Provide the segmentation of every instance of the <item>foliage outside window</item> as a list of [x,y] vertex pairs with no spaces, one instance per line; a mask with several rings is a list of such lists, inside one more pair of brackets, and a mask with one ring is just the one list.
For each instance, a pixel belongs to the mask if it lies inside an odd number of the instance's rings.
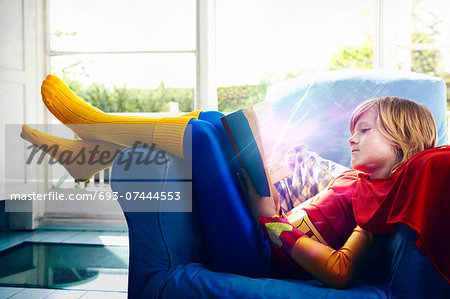
[[65,81],[72,90],[80,97],[101,110],[109,113],[132,112],[160,112],[169,111],[169,107],[170,103],[177,102],[179,106],[179,110],[186,112],[192,111],[193,103],[193,96],[194,92],[193,88],[165,88],[163,82],[156,89],[150,89],[128,88],[125,86],[114,86],[110,89],[101,83],[95,82],[88,85],[82,85],[77,81],[73,81],[65,76]]

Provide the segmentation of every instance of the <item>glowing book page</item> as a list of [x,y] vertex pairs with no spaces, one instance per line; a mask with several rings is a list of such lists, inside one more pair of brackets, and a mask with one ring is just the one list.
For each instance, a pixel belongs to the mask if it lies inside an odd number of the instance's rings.
[[249,124],[254,135],[257,144],[263,158],[266,170],[267,176],[273,184],[283,179],[290,174],[284,166],[283,156],[277,147],[276,140],[277,142],[277,134],[278,130],[270,102],[262,102],[242,110],[249,121]]

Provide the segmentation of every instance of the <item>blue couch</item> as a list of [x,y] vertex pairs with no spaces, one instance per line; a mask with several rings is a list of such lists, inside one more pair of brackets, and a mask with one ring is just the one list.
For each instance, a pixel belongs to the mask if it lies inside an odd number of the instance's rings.
[[[405,225],[399,225],[397,231],[387,237],[384,274],[376,279],[358,280],[352,288],[345,290],[329,289],[316,280],[275,279],[270,271],[270,252],[268,244],[257,225],[252,220],[235,174],[240,169],[220,122],[221,113],[211,111],[202,113],[199,120],[191,120],[185,134],[185,160],[168,154],[165,163],[139,163],[137,156],[154,155],[158,153],[147,148],[127,149],[122,152],[132,163],[121,163],[116,159],[112,171],[111,187],[118,195],[129,228],[130,254],[128,294],[130,298],[359,298],[386,298],[395,297],[420,298],[444,298],[448,293],[448,286],[429,261],[415,246],[415,232]],[[435,116],[439,133],[439,145],[446,144],[446,88],[442,79],[413,73],[368,71],[327,71],[303,76],[271,86],[267,91],[266,100],[272,101],[276,117],[285,130],[281,132],[286,147],[300,142],[308,143],[310,149],[326,158],[349,166],[349,119],[354,108],[365,99],[381,96],[397,96],[413,99],[428,106]],[[150,191],[155,196],[181,194],[181,200],[171,200],[153,197],[133,200],[136,194],[148,194]]]

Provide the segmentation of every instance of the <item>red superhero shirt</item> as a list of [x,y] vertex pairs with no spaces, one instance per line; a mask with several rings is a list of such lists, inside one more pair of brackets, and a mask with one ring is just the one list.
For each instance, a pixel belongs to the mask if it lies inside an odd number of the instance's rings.
[[[300,205],[286,214],[287,219],[292,225],[311,238],[336,250],[340,248],[345,243],[356,227],[356,223],[351,204],[351,199],[358,180],[357,174],[353,171],[346,171],[339,176],[324,190],[305,204]],[[271,242],[272,254],[272,271],[280,276],[284,276],[288,277],[297,276],[301,278],[305,278],[302,268],[288,258],[275,246]]]
[[[318,196],[306,207],[297,207],[293,212],[287,214],[289,221],[302,232],[337,250],[347,240],[356,224],[367,230],[377,233],[386,233],[395,231],[395,223],[404,223],[417,231],[418,235],[416,245],[430,260],[447,281],[449,281],[450,269],[450,241],[449,237],[450,221],[450,198],[447,184],[450,184],[450,147],[446,146],[423,151],[413,156],[399,167],[388,179],[368,179],[367,175],[355,170],[347,171],[333,181],[327,189]],[[309,220],[309,226],[305,231],[302,217],[295,218],[295,213],[302,209],[307,213]]]
[[[339,249],[345,242],[353,231],[356,225],[351,203],[352,195],[356,186],[358,175],[353,171],[346,171],[332,181],[328,187],[321,192],[305,205],[301,205],[286,214],[290,222],[304,233],[324,244],[326,244],[335,249]],[[302,213],[302,211],[306,212],[307,218]]]

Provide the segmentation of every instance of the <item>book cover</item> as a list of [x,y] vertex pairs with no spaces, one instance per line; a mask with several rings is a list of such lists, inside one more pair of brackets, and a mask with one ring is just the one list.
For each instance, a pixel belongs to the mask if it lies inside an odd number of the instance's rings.
[[289,175],[288,171],[285,169],[282,155],[276,147],[276,122],[269,102],[264,102],[236,111],[221,118],[223,125],[238,159],[239,164],[246,169],[255,186],[258,193],[262,196],[270,196],[270,184],[277,182]]

